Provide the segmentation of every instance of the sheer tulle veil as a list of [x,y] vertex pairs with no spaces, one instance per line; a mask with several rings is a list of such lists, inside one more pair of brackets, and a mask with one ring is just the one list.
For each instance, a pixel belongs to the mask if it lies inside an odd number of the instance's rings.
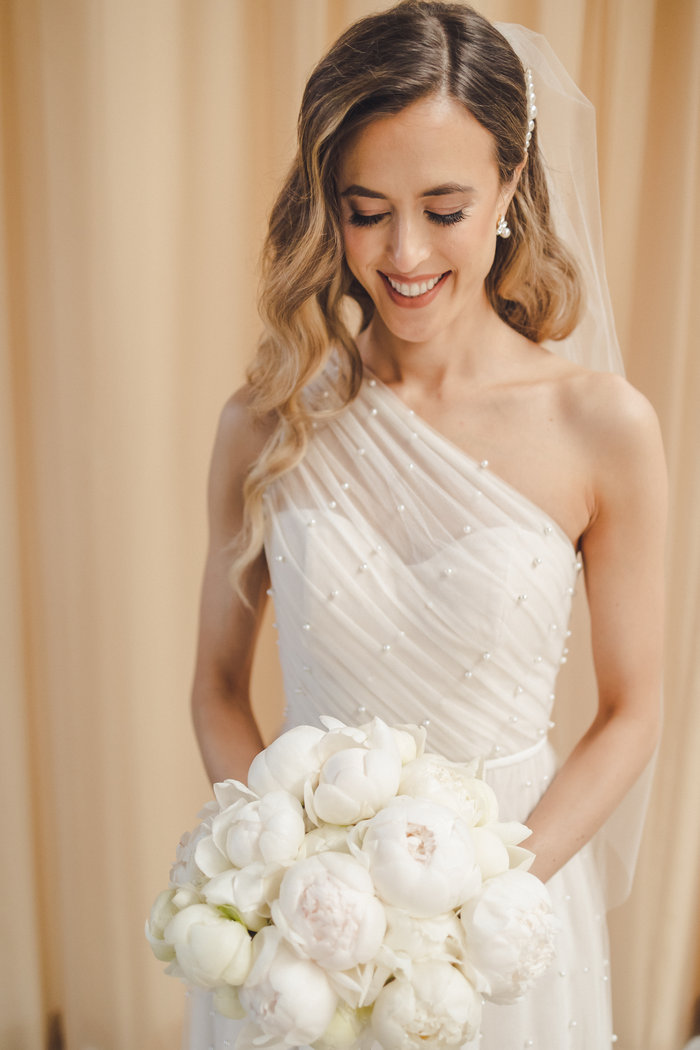
[[[536,99],[538,140],[548,178],[552,213],[557,232],[573,253],[581,269],[584,287],[584,308],[581,320],[572,334],[564,340],[549,344],[552,351],[590,369],[624,374],[623,361],[616,333],[605,269],[597,162],[595,112],[592,105],[575,84],[544,37],[517,24],[495,23],[496,27],[509,42],[525,67],[532,71]],[[608,908],[621,903],[628,895],[636,863],[648,801],[655,762],[654,758],[626,797],[596,835],[594,845],[603,879]]]
[[509,42],[525,67],[532,70],[537,107],[537,135],[548,178],[553,219],[558,234],[572,251],[581,269],[584,287],[584,309],[581,321],[569,338],[550,345],[552,350],[587,368],[623,373],[624,367],[615,328],[605,269],[598,178],[595,115],[593,106],[578,88],[544,37],[516,24],[495,23],[496,27]]

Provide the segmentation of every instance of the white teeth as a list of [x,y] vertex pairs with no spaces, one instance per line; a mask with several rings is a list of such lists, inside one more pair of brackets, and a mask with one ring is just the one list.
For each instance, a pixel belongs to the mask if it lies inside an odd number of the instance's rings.
[[441,278],[439,276],[419,283],[410,284],[398,282],[389,277],[386,277],[392,288],[400,294],[407,297],[415,297],[424,294],[432,289],[438,283]]

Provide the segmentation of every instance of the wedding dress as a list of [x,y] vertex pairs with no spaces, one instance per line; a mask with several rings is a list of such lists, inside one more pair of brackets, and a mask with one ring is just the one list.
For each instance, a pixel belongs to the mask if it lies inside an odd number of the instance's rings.
[[[287,701],[286,724],[317,723],[319,714],[330,714],[354,725],[376,715],[390,723],[413,722],[427,726],[427,747],[457,761],[484,756],[487,776],[499,799],[501,819],[525,821],[555,773],[555,757],[548,740],[557,673],[566,658],[569,613],[581,564],[569,539],[554,519],[490,470],[488,462],[476,462],[416,415],[380,380],[366,375],[358,398],[337,418],[317,425],[302,463],[272,484],[266,494],[266,546]],[[519,1003],[508,1006],[485,1005],[481,1040],[468,1045],[472,1050],[607,1050],[613,1042],[603,894],[592,847],[584,847],[547,883],[561,924],[555,962],[540,983]],[[214,1015],[205,992],[192,991],[187,1050],[228,1050],[235,1046],[237,1023]]]

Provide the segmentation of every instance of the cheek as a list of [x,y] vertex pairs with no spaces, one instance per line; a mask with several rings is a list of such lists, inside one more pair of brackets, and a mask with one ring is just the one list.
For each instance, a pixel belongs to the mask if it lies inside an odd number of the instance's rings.
[[367,239],[366,235],[367,231],[358,229],[349,224],[346,224],[343,233],[343,243],[345,254],[348,264],[352,270],[355,260],[360,261],[367,256]]
[[345,226],[343,233],[343,245],[346,263],[350,271],[361,284],[366,285],[366,268],[370,263],[375,254],[373,246],[373,239],[368,230],[360,230],[351,226]]

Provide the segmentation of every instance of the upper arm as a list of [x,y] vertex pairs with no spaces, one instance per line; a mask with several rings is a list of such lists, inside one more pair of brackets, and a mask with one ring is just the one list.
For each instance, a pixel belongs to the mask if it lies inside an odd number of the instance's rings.
[[221,414],[209,472],[208,491],[209,542],[201,593],[199,630],[195,676],[195,695],[200,686],[206,691],[211,686],[242,695],[247,694],[254,647],[264,608],[268,578],[265,556],[261,553],[246,573],[244,587],[249,606],[236,592],[230,580],[230,569],[234,554],[233,545],[243,526],[243,486],[249,466],[259,455],[269,433],[269,427],[254,420],[248,409],[245,387],[230,398]]
[[655,413],[644,397],[619,377],[605,377],[587,409],[586,436],[591,454],[592,516],[581,540],[600,708],[603,718],[620,709],[643,721],[654,731],[658,717],[662,660],[666,500],[666,473],[660,433]]

